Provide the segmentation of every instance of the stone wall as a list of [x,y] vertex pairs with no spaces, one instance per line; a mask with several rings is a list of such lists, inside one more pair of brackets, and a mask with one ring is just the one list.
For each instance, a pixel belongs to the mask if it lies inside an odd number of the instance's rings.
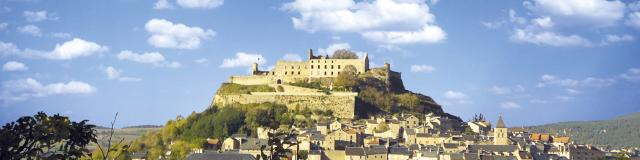
[[226,105],[237,103],[242,104],[264,103],[268,102],[287,106],[290,109],[295,109],[298,107],[301,109],[307,107],[313,110],[315,109],[324,110],[332,110],[337,118],[344,118],[353,119],[355,115],[355,106],[357,93],[351,92],[334,92],[329,94],[322,92],[309,93],[295,92],[253,92],[249,94],[229,95],[215,95],[213,104],[222,107]]

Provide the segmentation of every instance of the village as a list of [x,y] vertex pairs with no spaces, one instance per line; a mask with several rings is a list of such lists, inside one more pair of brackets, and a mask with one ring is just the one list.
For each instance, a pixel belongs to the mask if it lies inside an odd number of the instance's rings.
[[[328,159],[343,160],[453,160],[498,159],[522,160],[535,159],[562,159],[585,160],[616,159],[616,155],[624,153],[626,157],[637,159],[640,153],[639,149],[617,150],[608,150],[588,144],[575,144],[570,137],[559,137],[546,134],[532,133],[521,127],[508,127],[500,116],[495,126],[483,119],[461,123],[450,119],[429,115],[422,117],[403,114],[399,116],[378,117],[351,121],[334,121],[318,123],[313,128],[300,128],[292,127],[291,130],[298,135],[296,139],[298,145],[284,146],[292,151],[291,159],[323,160]],[[268,133],[276,130],[258,128],[257,137],[249,137],[243,134],[236,134],[223,140],[213,139],[208,139],[207,148],[194,150],[186,159],[254,159],[262,153],[269,154],[268,149],[261,153],[261,148],[268,145]],[[466,131],[455,131],[462,126]]]

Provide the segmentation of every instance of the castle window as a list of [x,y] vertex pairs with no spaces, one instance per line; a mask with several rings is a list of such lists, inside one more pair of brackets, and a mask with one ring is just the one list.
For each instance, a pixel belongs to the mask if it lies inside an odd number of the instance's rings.
[[317,65],[317,68],[320,69],[321,68],[320,65]]
[[291,71],[291,75],[294,75],[294,71]]
[[338,69],[342,68],[341,67],[341,65],[338,65]]
[[325,70],[324,75],[327,75],[327,72]]
[[298,71],[298,75],[300,75],[300,71]]
[[324,69],[327,69],[327,65],[324,65]]
[[334,69],[334,65],[331,65],[331,69]]
[[286,72],[284,72],[286,76],[288,72],[285,71]]
[[332,75],[335,73],[331,72],[331,76]]
[[315,66],[311,65],[311,69],[314,69],[314,67]]
[[295,69],[295,67],[293,66],[291,66],[291,69]]

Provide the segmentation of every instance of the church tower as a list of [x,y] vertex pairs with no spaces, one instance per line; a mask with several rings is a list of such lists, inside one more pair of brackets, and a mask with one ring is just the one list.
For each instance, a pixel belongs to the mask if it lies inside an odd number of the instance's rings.
[[494,129],[494,145],[509,145],[508,132],[508,130],[503,121],[502,116],[499,116],[499,119],[495,128]]

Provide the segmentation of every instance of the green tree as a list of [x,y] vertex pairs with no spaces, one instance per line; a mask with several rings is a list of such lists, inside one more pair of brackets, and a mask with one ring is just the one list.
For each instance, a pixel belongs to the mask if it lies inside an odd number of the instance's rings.
[[91,142],[96,142],[95,127],[95,125],[87,124],[87,119],[79,122],[70,121],[68,117],[57,115],[49,116],[43,112],[39,112],[33,116],[27,116],[19,118],[16,122],[11,122],[4,125],[0,131],[0,159],[6,160],[19,159],[79,159],[91,152],[85,146]]
[[336,78],[335,81],[335,86],[342,87],[349,89],[350,89],[357,86],[359,81],[358,82],[357,69],[352,65],[348,65],[344,67],[344,68]]

